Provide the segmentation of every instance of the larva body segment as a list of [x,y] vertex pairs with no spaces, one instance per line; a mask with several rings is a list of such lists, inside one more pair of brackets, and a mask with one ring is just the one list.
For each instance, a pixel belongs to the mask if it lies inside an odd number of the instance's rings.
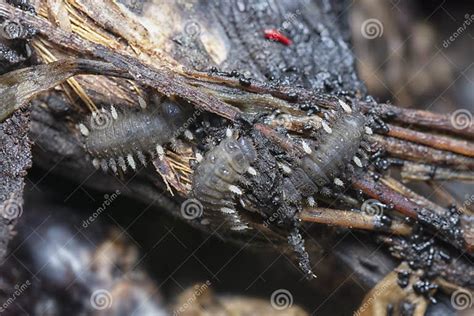
[[[320,188],[332,182],[342,173],[358,151],[365,131],[365,120],[364,116],[358,113],[353,113],[343,115],[337,119],[331,129],[331,133],[326,133],[322,135],[320,142],[317,148],[310,153],[302,157],[300,167],[307,175],[316,187]],[[302,181],[301,177],[297,177]]]
[[231,137],[225,139],[217,146],[209,151],[202,162],[198,166],[195,171],[193,178],[193,193],[194,197],[201,201],[206,209],[209,217],[223,217],[220,213],[224,213],[226,218],[230,219],[230,228],[236,231],[248,228],[247,224],[242,221],[236,209],[236,197],[242,195],[242,189],[238,186],[246,182],[245,173],[252,175],[254,171],[251,166],[253,162],[258,158],[252,143],[249,139],[242,137],[238,140]]
[[116,173],[119,166],[125,172],[128,164],[134,170],[136,166],[135,158],[145,166],[147,160],[147,156],[152,158],[163,153],[161,145],[169,142],[179,134],[179,130],[186,121],[188,115],[186,110],[176,103],[170,101],[166,101],[156,107],[136,108],[126,108],[118,110],[114,107],[109,110],[102,109],[89,117],[87,124],[80,124],[81,133],[85,136],[84,145],[86,150],[93,158],[94,165],[105,170],[110,168]]

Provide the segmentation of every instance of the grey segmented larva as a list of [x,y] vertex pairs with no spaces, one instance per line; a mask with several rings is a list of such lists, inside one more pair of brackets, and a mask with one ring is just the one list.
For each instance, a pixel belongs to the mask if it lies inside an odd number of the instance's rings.
[[[350,111],[346,109],[345,113],[338,117],[332,126],[323,127],[325,133],[320,137],[320,141],[317,148],[312,148],[305,142],[301,143],[304,154],[300,160],[299,166],[293,170],[289,176],[292,183],[302,195],[307,197],[312,195],[325,186],[331,183],[341,187],[345,184],[338,176],[346,169],[346,165],[352,161],[357,167],[362,168],[363,164],[360,158],[356,156],[366,131],[364,115]],[[310,199],[309,204],[314,203]]]
[[238,185],[245,182],[245,173],[254,176],[258,173],[251,165],[258,158],[251,140],[245,137],[241,137],[237,140],[232,137],[232,133],[227,133],[227,137],[218,145],[209,151],[194,172],[193,181],[193,195],[202,202],[206,209],[212,211],[207,214],[210,217],[220,217],[222,212],[230,221],[230,229],[236,231],[248,229],[249,227],[240,217],[236,209],[236,204],[235,199],[243,194],[242,189]]
[[84,148],[93,157],[92,161],[95,168],[101,168],[106,172],[109,168],[116,174],[119,168],[125,171],[130,166],[134,171],[137,167],[136,159],[143,165],[147,164],[147,157],[153,157],[165,155],[162,145],[171,141],[176,137],[177,132],[183,125],[188,117],[187,110],[177,103],[167,100],[155,107],[141,105],[141,108],[128,108],[118,109],[113,106],[108,110],[102,109],[90,115],[86,123],[79,124],[79,129],[84,138]]

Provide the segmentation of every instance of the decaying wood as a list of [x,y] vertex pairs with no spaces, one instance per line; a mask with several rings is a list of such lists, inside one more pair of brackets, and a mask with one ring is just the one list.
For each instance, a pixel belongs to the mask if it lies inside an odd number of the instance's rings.
[[[308,129],[320,130],[323,113],[309,117],[301,108],[310,103],[324,109],[338,109],[340,97],[319,89],[322,82],[297,82],[272,83],[264,82],[265,70],[279,71],[275,64],[292,54],[280,52],[265,66],[261,58],[253,58],[250,67],[255,78],[228,75],[233,66],[245,67],[242,57],[235,57],[236,51],[248,50],[248,41],[264,40],[254,36],[249,40],[241,36],[240,30],[225,30],[239,34],[239,41],[230,53],[228,65],[221,65],[226,72],[204,68],[205,62],[189,62],[194,56],[177,61],[181,44],[177,44],[172,58],[148,41],[149,35],[143,26],[130,22],[132,27],[128,29],[114,23],[114,18],[125,17],[115,4],[109,7],[109,1],[79,1],[67,1],[67,5],[57,11],[38,16],[27,14],[0,1],[0,16],[30,25],[38,30],[40,38],[35,40],[34,46],[45,56],[51,54],[50,59],[44,58],[46,62],[59,58],[57,62],[16,71],[0,77],[1,95],[12,98],[7,107],[1,107],[3,120],[16,109],[23,106],[39,93],[49,89],[80,73],[114,76],[133,81],[137,90],[123,90],[125,103],[135,101],[135,96],[150,88],[170,97],[186,100],[200,110],[215,114],[230,121],[258,131],[285,151],[293,153],[302,151],[298,145],[278,131],[279,126],[297,135],[305,135]],[[369,140],[385,151],[390,158],[403,159],[404,179],[426,179],[428,173],[424,167],[437,169],[429,174],[429,180],[454,179],[472,180],[474,130],[470,128],[459,130],[452,126],[449,116],[422,111],[402,109],[389,105],[361,102],[360,98],[364,91],[363,85],[356,78],[348,47],[338,45],[332,59],[349,60],[339,66],[344,79],[338,88],[351,86],[354,93],[343,98],[356,110],[362,109],[367,115],[376,114],[389,123],[386,131],[375,129]],[[95,172],[77,141],[77,133],[61,114],[47,107],[48,100],[44,98],[33,101],[33,116],[32,131],[35,141],[40,145],[35,150],[35,161],[44,168],[54,167],[54,172],[100,190],[122,188],[125,194],[144,202],[157,202],[172,215],[178,216],[177,205],[189,192],[190,177],[181,182],[176,168],[189,176],[192,172],[189,159],[179,160],[179,155],[170,153],[174,161],[153,161],[157,172],[165,181],[157,180],[157,174],[140,173],[124,188],[121,182]],[[387,205],[398,213],[416,220],[459,250],[470,253],[474,250],[473,223],[471,214],[460,215],[462,231],[458,237],[448,230],[439,230],[438,221],[446,220],[446,209],[415,193],[391,178],[383,178],[379,181],[374,180],[373,174],[353,178],[352,187]],[[375,231],[379,230],[373,217],[347,210],[321,209],[305,209],[298,218],[305,222],[310,222]],[[389,229],[380,229],[384,233],[407,236],[414,230],[412,225],[396,220]],[[281,246],[286,238],[262,227],[263,236],[245,236],[253,242],[279,241]],[[94,91],[99,95],[101,90],[91,81],[76,80],[76,92]],[[33,89],[18,89],[29,75],[42,79],[56,69],[58,76],[34,81]],[[80,19],[97,21],[103,28],[100,32],[90,29],[81,31],[79,25]],[[342,40],[342,36],[332,22],[323,21],[334,37]],[[264,110],[273,113],[274,117],[264,122],[258,122],[258,113]],[[318,73],[318,59],[309,59],[310,72]],[[232,13],[225,13],[230,18],[242,15],[234,5],[230,5]],[[440,133],[447,132],[452,136],[442,136],[417,129],[433,129]],[[220,14],[228,9],[219,5],[208,4]],[[106,8],[105,15],[98,14],[95,5]],[[333,61],[321,60],[321,65],[338,65]],[[171,199],[166,191],[176,190],[178,195]],[[64,57],[87,58],[92,60],[74,59],[64,61]],[[57,99],[61,93],[53,92],[48,97]],[[25,91],[20,98],[10,91]],[[321,14],[320,7],[313,3],[316,14]],[[123,81],[107,78],[123,87]],[[242,22],[236,29],[249,27]],[[198,64],[199,72],[189,65]],[[71,16],[71,20],[65,23],[65,15]],[[91,104],[101,99],[91,97]],[[52,144],[48,139],[55,139],[58,144]],[[52,21],[47,21],[43,16],[49,16]],[[283,4],[295,8],[290,2]],[[305,49],[312,48],[310,42]]]

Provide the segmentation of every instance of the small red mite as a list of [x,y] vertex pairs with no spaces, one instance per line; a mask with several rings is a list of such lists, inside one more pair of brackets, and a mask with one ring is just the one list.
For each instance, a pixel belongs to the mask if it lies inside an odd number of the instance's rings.
[[277,30],[275,29],[268,29],[264,31],[264,37],[267,39],[279,42],[287,46],[291,45],[292,43],[292,41],[287,37]]

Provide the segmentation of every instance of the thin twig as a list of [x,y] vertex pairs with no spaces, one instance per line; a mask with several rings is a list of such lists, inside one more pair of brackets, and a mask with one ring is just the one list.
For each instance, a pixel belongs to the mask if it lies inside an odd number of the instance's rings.
[[468,170],[474,168],[474,158],[440,150],[391,137],[377,135],[373,135],[369,137],[371,140],[379,145],[392,156],[404,159],[427,163],[437,165],[445,165],[454,166],[461,170]]
[[461,129],[452,123],[452,118],[450,115],[442,114],[438,114],[421,110],[416,110],[385,104],[380,104],[374,105],[365,103],[367,104],[361,104],[361,107],[364,112],[374,111],[378,114],[382,116],[397,122],[417,126],[428,128],[428,129],[448,132],[466,137],[469,139],[474,139],[474,124],[470,124],[467,128]]
[[387,135],[417,143],[421,144],[426,145],[433,148],[450,151],[456,153],[472,157],[474,157],[474,143],[464,140],[459,140],[448,137],[432,134],[425,133],[401,127],[390,124],[386,124],[389,128]]
[[303,222],[311,222],[342,227],[385,232],[398,235],[410,235],[412,231],[411,227],[398,221],[393,221],[389,227],[382,224],[379,216],[372,216],[367,214],[350,211],[332,209],[322,208],[305,208],[298,216]]
[[424,164],[404,161],[401,173],[402,179],[405,181],[411,181],[416,180],[416,181],[439,180],[449,180],[470,181],[474,181],[474,172],[466,170],[455,170],[451,168],[445,168],[434,165]]

